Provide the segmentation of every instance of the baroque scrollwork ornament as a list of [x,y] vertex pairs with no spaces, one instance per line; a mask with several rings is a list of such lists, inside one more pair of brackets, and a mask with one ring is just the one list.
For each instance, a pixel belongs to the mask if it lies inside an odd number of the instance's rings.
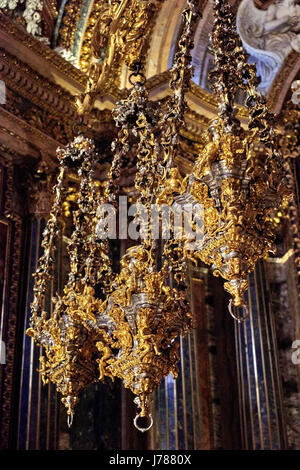
[[[272,215],[282,204],[286,204],[288,193],[283,161],[277,148],[273,123],[273,117],[268,111],[265,100],[257,90],[258,81],[255,66],[247,63],[247,57],[236,30],[233,10],[229,3],[223,0],[215,0],[215,22],[211,40],[214,52],[215,67],[211,74],[212,85],[219,102],[219,113],[217,119],[211,123],[205,135],[205,145],[196,161],[185,191],[204,207],[204,236],[193,256],[211,266],[215,275],[226,279],[225,288],[233,297],[229,311],[235,316],[233,307],[244,307],[244,316],[236,318],[242,320],[247,313],[244,301],[244,293],[248,286],[247,276],[254,268],[256,262],[273,250],[274,229],[272,222]],[[244,129],[236,117],[235,97],[240,89],[246,92],[246,106],[249,110],[248,129]]]

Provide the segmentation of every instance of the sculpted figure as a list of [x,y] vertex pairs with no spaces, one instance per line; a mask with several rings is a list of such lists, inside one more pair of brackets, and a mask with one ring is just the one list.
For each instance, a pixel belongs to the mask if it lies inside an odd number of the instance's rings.
[[[260,38],[260,42],[254,40],[253,44],[260,45],[261,48],[267,50],[276,50],[280,51],[280,48],[284,48],[289,45],[298,52],[300,52],[300,5],[297,4],[296,0],[280,0],[269,6],[269,7],[265,12],[259,10],[254,7],[253,11],[255,12],[254,17],[248,19],[248,25],[246,25],[245,18],[243,24],[247,29],[249,39],[251,42],[251,35],[255,38]],[[244,0],[244,4],[252,2],[254,6],[253,0]]]
[[255,7],[254,0],[242,0],[237,13],[237,27],[245,48],[257,65],[258,74],[262,80],[260,88],[263,92],[267,92],[282,63],[288,54],[293,50],[300,53],[300,6],[298,0],[279,0],[272,4],[266,11],[260,10]]
[[[126,305],[130,305],[132,294],[136,292],[138,288],[138,280],[142,278],[145,270],[145,266],[149,259],[149,253],[143,246],[139,245],[128,249],[125,254],[121,260],[121,270],[119,275],[116,281],[116,287],[117,289],[114,295],[120,300],[122,297],[122,303]],[[120,298],[121,291],[123,294]]]
[[[284,38],[283,34],[286,34],[286,40],[290,42],[291,47],[297,52],[300,52],[300,5],[297,5],[295,0],[280,0],[268,8],[266,21],[263,27],[263,35],[275,35],[279,33],[282,39]],[[273,40],[270,36],[269,41]]]

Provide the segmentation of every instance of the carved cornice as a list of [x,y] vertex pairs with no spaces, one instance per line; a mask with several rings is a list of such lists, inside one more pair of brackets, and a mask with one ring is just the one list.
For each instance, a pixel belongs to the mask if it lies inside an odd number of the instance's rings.
[[210,121],[207,117],[200,114],[190,109],[185,113],[185,128],[181,129],[180,134],[187,139],[200,144],[203,142],[202,135],[204,131],[208,126]]
[[[54,157],[55,157],[56,148],[61,143],[45,133],[30,125],[26,122],[10,113],[0,107],[0,120],[7,123],[6,125],[0,124],[0,133],[7,135],[7,140],[6,145],[2,143],[6,153],[10,148],[11,154],[15,157],[19,156],[22,157],[27,153],[29,147],[31,150],[30,155],[33,159],[38,156],[40,151],[48,153]],[[15,142],[22,145],[13,145]],[[7,143],[7,142],[11,142],[9,148]]]
[[56,69],[64,75],[77,83],[79,89],[86,86],[87,76],[64,59],[60,55],[37,39],[29,34],[17,24],[13,22],[5,15],[1,13],[0,16],[0,31],[13,36],[16,40],[42,58],[46,60]]
[[46,109],[54,115],[58,117],[62,115],[70,119],[75,119],[77,114],[75,108],[72,103],[72,95],[64,90],[59,86],[54,84],[8,53],[3,49],[0,48],[0,72],[6,85],[17,91],[28,99],[33,103]]
[[19,155],[18,154],[17,152],[13,150],[9,147],[1,143],[0,144],[0,157],[1,157],[6,161],[13,161],[17,159]]
[[[72,136],[73,132],[73,128],[78,121],[78,117],[74,102],[73,96],[60,86],[53,83],[21,61],[4,50],[0,48],[0,76],[5,82],[7,89],[7,95],[6,104],[2,107],[12,115],[15,115],[18,119],[19,127],[30,129],[31,134],[35,134],[39,131],[46,134],[61,144],[66,143]],[[112,131],[110,123],[112,123],[111,112],[108,110],[101,111],[95,108],[88,117],[84,126],[86,130],[95,133],[99,132],[103,133],[104,128],[109,128],[108,130]],[[118,99],[122,95],[118,89],[116,93]],[[11,115],[8,120],[13,120]]]
[[149,91],[150,91],[166,83],[168,84],[171,77],[171,74],[170,69],[159,74],[153,76],[148,79],[147,78],[146,86]]
[[0,132],[1,132],[11,137],[12,137],[18,141],[22,143],[26,143],[27,145],[27,139],[26,139],[23,137],[22,137],[11,130],[5,127],[0,125]]

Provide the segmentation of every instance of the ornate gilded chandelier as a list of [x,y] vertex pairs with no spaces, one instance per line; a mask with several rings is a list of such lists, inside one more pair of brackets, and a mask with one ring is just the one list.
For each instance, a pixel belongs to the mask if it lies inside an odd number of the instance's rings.
[[[276,146],[276,136],[273,126],[274,118],[268,111],[265,98],[256,90],[259,80],[256,76],[256,67],[247,63],[247,57],[236,30],[234,13],[230,4],[224,0],[215,0],[215,23],[211,39],[215,58],[215,67],[211,74],[211,82],[219,104],[219,115],[210,125],[204,136],[204,146],[195,163],[192,173],[186,181],[185,193],[193,196],[194,200],[202,204],[204,208],[204,236],[193,255],[212,267],[214,275],[223,277],[226,281],[225,288],[233,296],[233,306],[230,300],[229,311],[236,319],[240,320],[247,315],[247,308],[244,302],[244,293],[248,286],[247,277],[259,259],[267,256],[273,249],[274,231],[273,216],[287,201],[288,192],[283,160]],[[239,120],[235,117],[237,109],[235,103],[239,90],[245,91],[246,97],[245,104],[249,111],[248,129],[243,128]],[[233,307],[244,307],[243,317],[235,315]]]
[[[184,122],[185,98],[192,77],[191,56],[194,32],[199,16],[197,0],[189,0],[183,15],[184,24],[171,74],[170,88],[173,94],[160,106],[149,99],[144,72],[142,34],[135,25],[130,38],[137,32],[138,48],[128,59],[132,89],[127,98],[120,101],[112,112],[119,132],[112,145],[114,156],[107,178],[105,191],[101,195],[94,179],[94,168],[99,159],[92,141],[80,135],[64,149],[58,149],[59,173],[55,190],[55,201],[44,233],[43,250],[35,277],[31,324],[28,333],[46,352],[41,358],[41,372],[44,383],[53,382],[61,394],[71,424],[80,391],[89,384],[99,380],[119,378],[133,393],[139,411],[133,423],[141,431],[147,431],[152,426],[151,393],[170,372],[176,378],[178,363],[178,337],[188,332],[192,325],[186,278],[186,267],[189,259],[202,261],[212,266],[214,273],[227,279],[225,286],[233,296],[235,306],[244,306],[243,294],[247,286],[247,276],[259,258],[265,256],[272,247],[273,229],[272,214],[285,200],[286,192],[281,157],[276,149],[272,121],[264,100],[255,88],[258,83],[254,66],[246,64],[246,56],[234,27],[233,13],[224,0],[216,0],[216,20],[212,38],[216,64],[212,76],[214,89],[219,100],[219,114],[204,136],[205,145],[194,165],[193,172],[183,180],[175,164],[179,143],[179,132]],[[192,255],[187,247],[188,239],[175,235],[176,225],[169,224],[170,237],[160,246],[153,236],[150,224],[141,227],[143,234],[139,244],[128,249],[120,262],[120,273],[112,273],[108,240],[103,238],[101,203],[111,203],[117,208],[118,184],[124,160],[130,151],[134,153],[136,164],[135,184],[136,206],[150,210],[153,204],[167,203],[174,219],[174,207],[190,203],[193,207],[200,203],[204,208],[204,233]],[[68,247],[70,270],[62,295],[57,294],[53,300],[54,308],[52,314],[44,309],[48,283],[53,275],[54,255],[66,187],[66,174],[76,171],[80,182],[80,188],[73,217],[73,230]],[[119,49],[125,48],[124,34],[129,28],[124,26],[126,2],[113,2],[106,14],[112,16],[112,23],[105,17],[115,39],[114,47],[103,65],[92,67],[93,76],[84,95],[78,98],[80,115],[90,109]],[[246,104],[250,113],[248,129],[244,129],[235,116],[234,100],[239,88],[247,92]],[[140,1],[138,11],[141,16],[149,11],[149,2]],[[104,295],[100,298],[95,294],[100,284]],[[138,209],[136,219],[142,216]]]
[[[34,299],[32,306],[31,325],[27,333],[46,350],[40,359],[43,383],[53,382],[63,397],[62,401],[66,407],[70,426],[80,391],[90,383],[108,377],[113,380],[117,377],[136,395],[135,402],[140,410],[133,422],[140,431],[147,431],[152,425],[150,395],[163,378],[171,373],[176,377],[179,357],[177,337],[185,333],[192,327],[185,278],[186,265],[183,241],[171,238],[165,242],[161,255],[161,266],[157,261],[158,242],[151,236],[151,226],[146,227],[140,244],[127,250],[120,263],[121,269],[119,274],[113,274],[110,264],[108,240],[103,240],[99,228],[102,219],[96,216],[98,207],[104,202],[116,204],[119,178],[123,160],[129,151],[130,145],[136,148],[136,167],[135,188],[137,195],[137,202],[150,209],[164,191],[163,180],[172,170],[171,166],[178,141],[179,126],[182,122],[185,106],[184,94],[190,82],[192,37],[197,17],[194,1],[188,1],[188,8],[183,12],[184,28],[172,72],[171,87],[173,93],[164,112],[148,99],[142,61],[133,61],[130,66],[132,88],[128,98],[118,103],[113,113],[119,132],[113,144],[114,156],[108,177],[104,196],[99,194],[93,178],[94,165],[99,158],[92,141],[79,135],[66,149],[58,149],[57,153],[60,166],[59,174],[55,190],[56,198],[44,234],[43,246],[44,250],[35,276]],[[53,314],[47,314],[44,307],[47,284],[53,275],[54,252],[59,228],[59,218],[63,205],[66,173],[77,171],[80,182],[80,189],[77,201],[78,208],[74,213],[74,228],[68,248],[70,267],[69,277],[62,296],[55,295]],[[90,101],[94,99],[94,90],[89,97],[88,90],[80,101],[80,106],[90,106]],[[105,300],[96,297],[95,288],[100,283],[105,293]],[[146,418],[146,424],[138,422],[141,418]]]
[[[57,153],[60,165],[55,192],[55,198],[52,210],[44,232],[42,246],[44,252],[40,259],[35,275],[34,298],[31,308],[32,312],[31,325],[27,332],[39,344],[44,347],[46,354],[40,358],[42,379],[44,383],[53,382],[63,397],[62,400],[67,409],[69,423],[71,425],[74,407],[78,401],[78,395],[81,389],[97,379],[97,341],[101,340],[105,331],[97,325],[96,320],[102,304],[94,295],[94,286],[99,282],[105,285],[106,277],[112,276],[107,255],[107,242],[96,243],[96,212],[99,199],[93,176],[94,167],[98,157],[93,142],[79,135],[66,149],[58,149]],[[78,207],[74,214],[74,228],[68,248],[70,271],[62,296],[58,295],[52,300],[54,305],[53,313],[49,315],[45,310],[45,297],[49,280],[53,277],[55,244],[59,233],[59,219],[62,210],[65,190],[66,175],[69,170],[77,172],[81,182],[77,201]]]

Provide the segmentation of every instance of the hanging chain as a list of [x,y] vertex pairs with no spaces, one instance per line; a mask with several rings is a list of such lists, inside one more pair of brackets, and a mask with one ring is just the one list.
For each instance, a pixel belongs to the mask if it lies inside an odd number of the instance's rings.
[[193,72],[191,51],[194,46],[193,38],[198,21],[201,16],[199,12],[200,4],[200,0],[188,0],[186,9],[182,12],[183,22],[183,30],[178,43],[178,49],[175,55],[174,62],[171,71],[170,88],[172,92],[171,98],[167,104],[167,109],[163,116],[163,120],[160,124],[163,131],[161,142],[164,155],[164,166],[166,169],[165,177],[174,164],[174,158],[178,150],[179,138],[180,129],[184,126],[184,113],[188,107],[186,99],[186,94],[190,89]]
[[[193,73],[192,60],[191,52],[194,46],[194,36],[198,21],[201,16],[199,11],[200,7],[200,1],[188,0],[186,9],[182,12],[183,24],[183,29],[178,44],[178,49],[175,55],[174,62],[171,72],[170,88],[172,92],[171,99],[168,101],[166,113],[161,124],[162,130],[161,144],[163,152],[163,164],[164,172],[162,180],[169,176],[171,171],[175,164],[175,157],[179,151],[180,132],[185,122],[184,116],[188,106],[186,99],[186,94],[190,90]],[[183,251],[184,240],[175,240],[172,232],[170,240],[165,242],[163,252],[163,268],[173,275],[173,279],[177,283],[177,287],[182,290],[182,293],[186,292],[186,264]],[[174,227],[173,223],[170,227]]]
[[34,296],[31,306],[31,310],[32,314],[31,319],[31,324],[33,327],[37,317],[41,317],[45,318],[46,314],[43,310],[45,296],[47,288],[47,284],[53,277],[54,259],[55,245],[57,241],[59,232],[59,223],[58,221],[61,214],[62,200],[65,189],[64,186],[64,182],[66,170],[66,166],[62,165],[60,167],[56,185],[54,187],[54,192],[55,196],[52,210],[43,233],[42,249],[44,251],[38,262],[38,266],[34,276],[34,286],[33,290]]

